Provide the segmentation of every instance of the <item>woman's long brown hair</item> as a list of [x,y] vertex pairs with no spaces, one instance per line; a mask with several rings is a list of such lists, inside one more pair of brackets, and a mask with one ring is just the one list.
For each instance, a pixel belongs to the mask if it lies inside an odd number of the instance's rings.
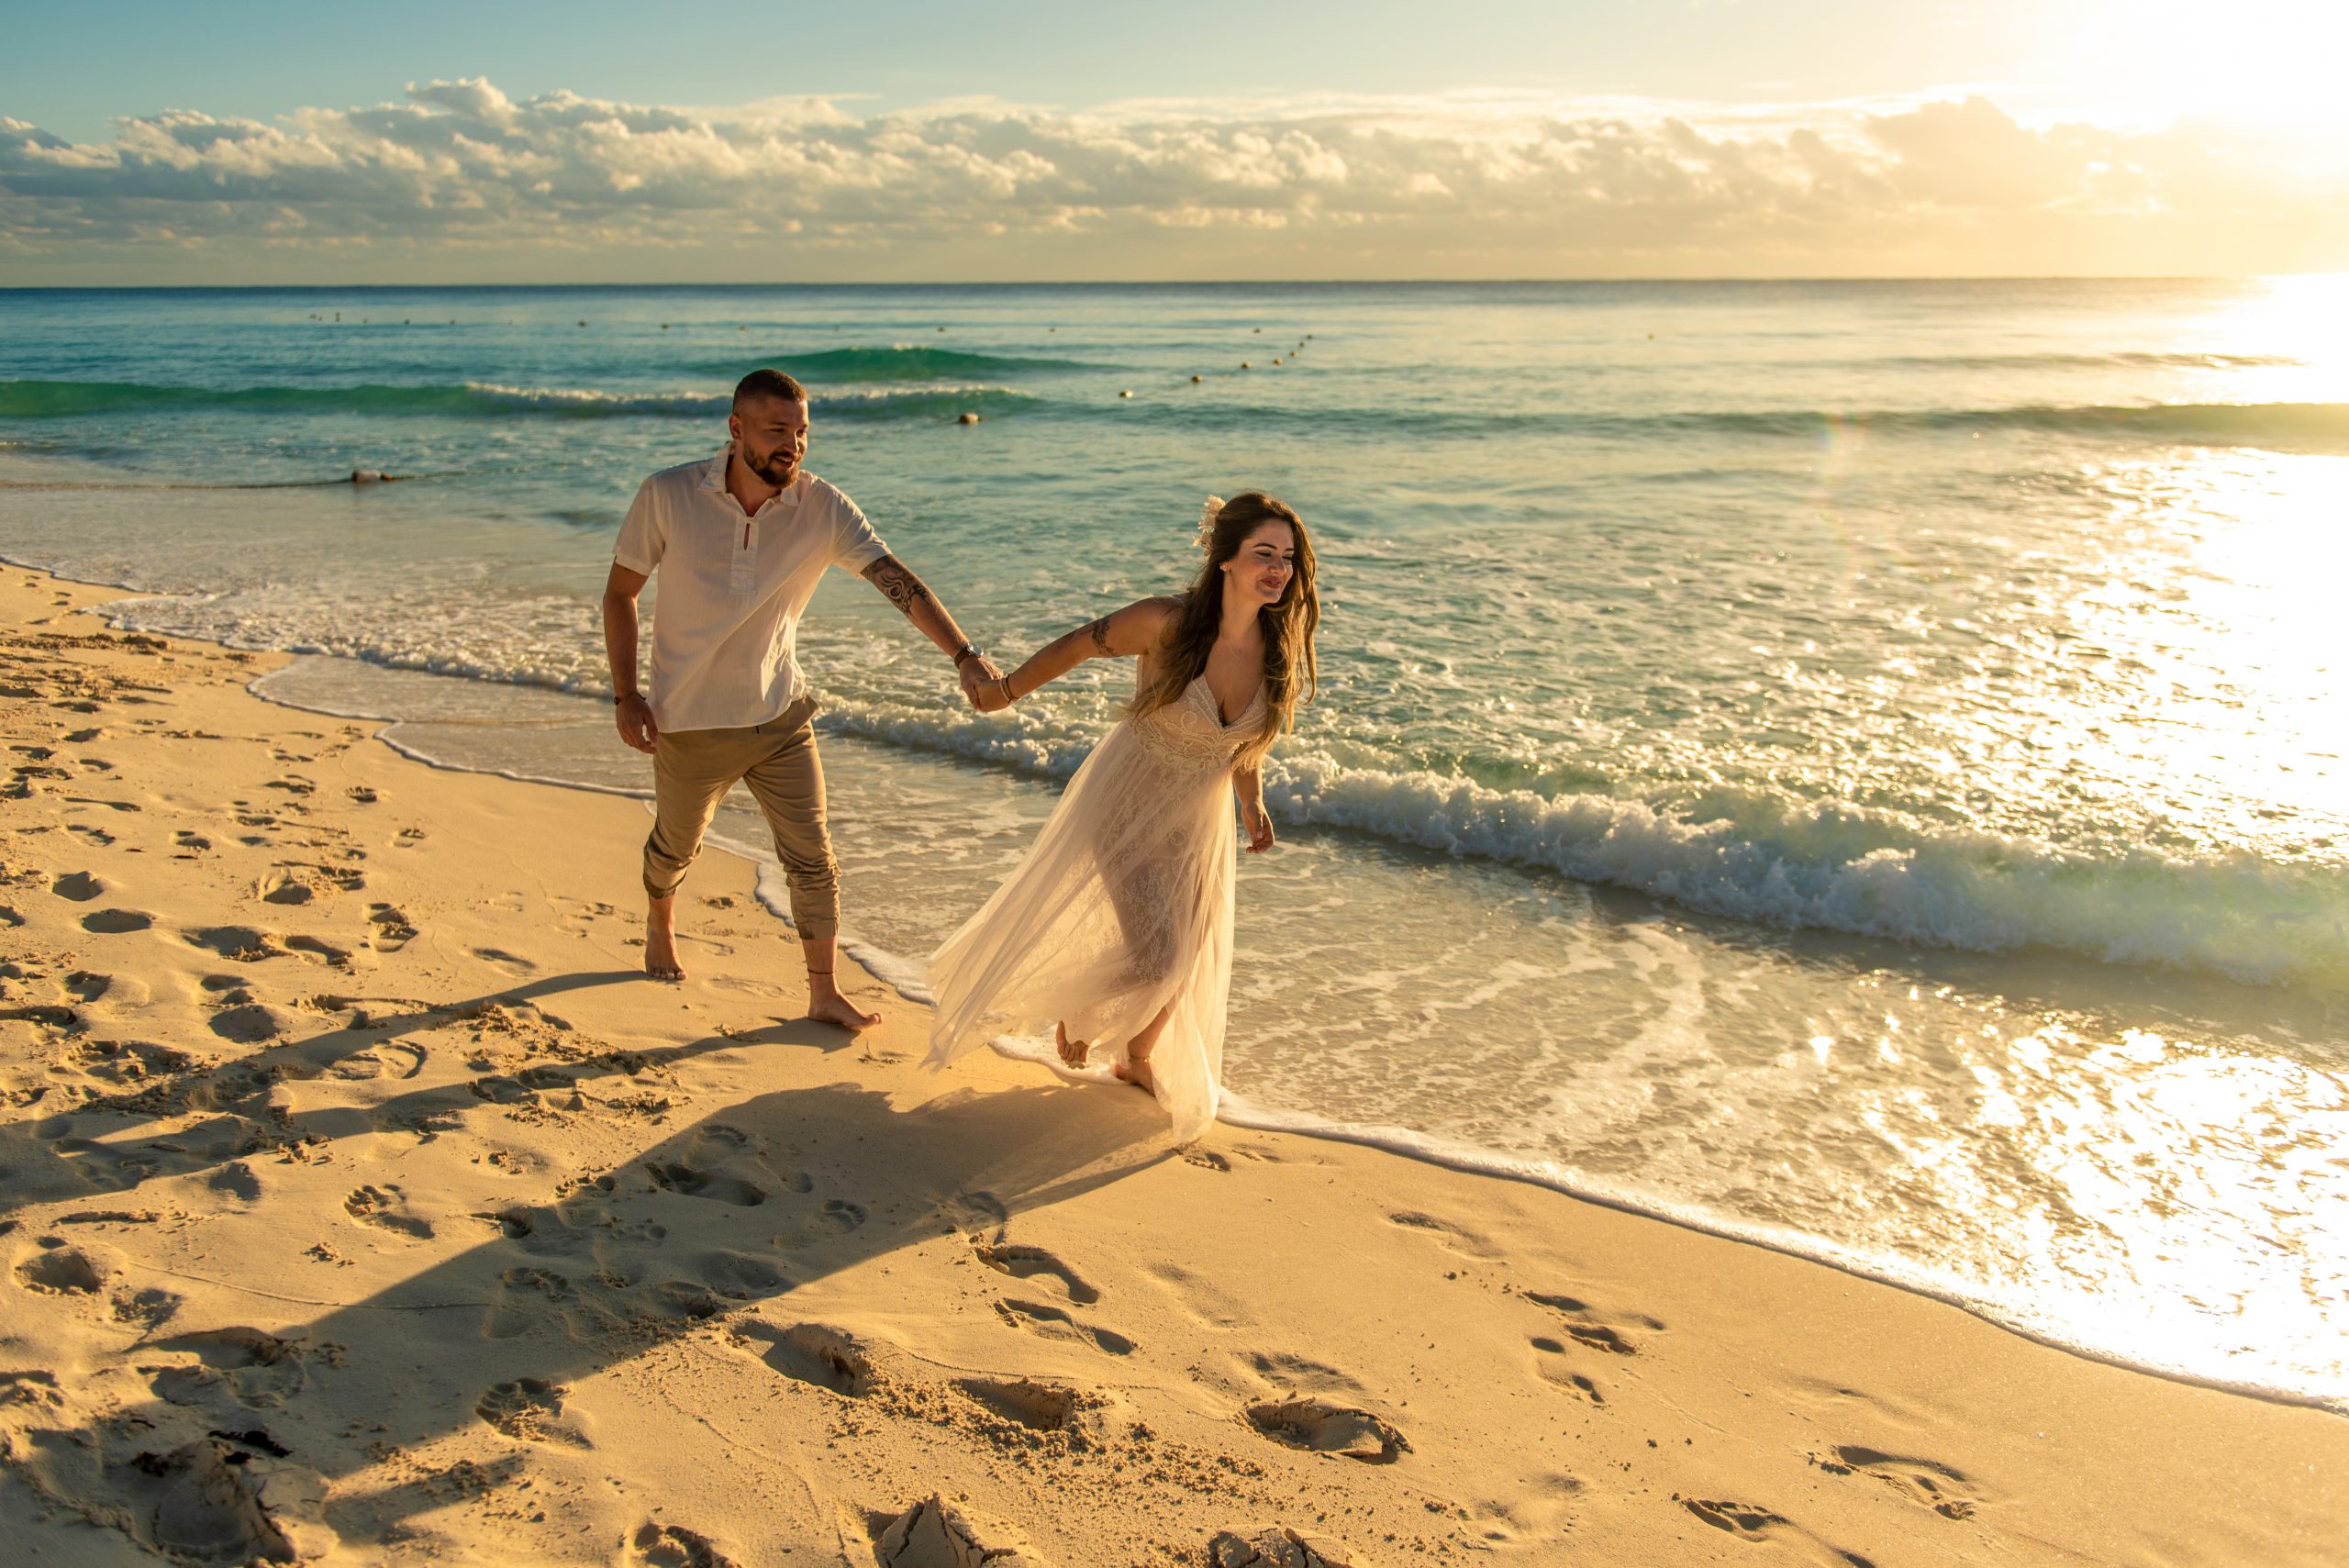
[[1318,691],[1318,668],[1313,641],[1319,617],[1313,551],[1305,525],[1291,507],[1266,494],[1251,491],[1233,495],[1216,515],[1200,574],[1177,602],[1177,610],[1152,655],[1153,673],[1133,700],[1130,710],[1139,717],[1179,700],[1203,671],[1220,628],[1224,566],[1257,528],[1269,521],[1283,521],[1294,530],[1294,571],[1280,600],[1259,610],[1264,642],[1265,717],[1257,732],[1241,748],[1235,765],[1254,767],[1293,721],[1296,706]]

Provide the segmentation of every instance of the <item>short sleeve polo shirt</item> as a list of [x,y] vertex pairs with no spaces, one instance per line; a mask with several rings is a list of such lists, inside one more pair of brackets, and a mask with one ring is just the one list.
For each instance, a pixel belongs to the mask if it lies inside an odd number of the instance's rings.
[[806,682],[796,657],[796,627],[828,566],[860,573],[888,552],[860,510],[840,489],[804,471],[754,513],[747,513],[725,486],[730,446],[715,457],[657,473],[642,484],[615,541],[615,562],[657,580],[648,697],[659,729],[678,731],[755,726],[774,718],[805,693]]

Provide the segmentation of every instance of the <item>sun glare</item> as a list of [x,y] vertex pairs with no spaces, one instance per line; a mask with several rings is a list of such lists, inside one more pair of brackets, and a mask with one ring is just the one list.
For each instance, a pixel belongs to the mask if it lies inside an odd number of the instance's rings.
[[[2338,64],[2349,48],[2349,9],[2320,0],[2237,0],[2222,6],[2201,0],[2092,0],[2068,15],[2059,11],[2041,22],[2053,56],[2048,64],[2097,104],[2107,104],[2157,117],[2206,116],[2289,129],[2349,126],[2349,96],[2341,91]],[[2344,158],[2341,147],[2312,143],[2303,150],[2335,162]]]

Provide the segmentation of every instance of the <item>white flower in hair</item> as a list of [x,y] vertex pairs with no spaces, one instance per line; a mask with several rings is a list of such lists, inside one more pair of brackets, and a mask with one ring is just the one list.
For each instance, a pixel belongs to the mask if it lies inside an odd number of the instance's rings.
[[1203,503],[1195,539],[1196,547],[1204,552],[1211,548],[1213,532],[1218,518],[1226,503],[1223,497],[1209,494]]

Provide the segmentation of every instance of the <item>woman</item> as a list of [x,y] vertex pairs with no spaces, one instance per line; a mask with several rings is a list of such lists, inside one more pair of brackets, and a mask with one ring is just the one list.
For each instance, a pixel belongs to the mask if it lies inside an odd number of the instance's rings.
[[1139,656],[1136,692],[1126,715],[1076,773],[1026,859],[930,962],[936,1010],[928,1064],[941,1065],[1001,1029],[1054,1021],[1063,1061],[1080,1068],[1096,1047],[1109,1054],[1117,1076],[1152,1091],[1171,1114],[1179,1142],[1197,1138],[1215,1118],[1231,957],[1233,817],[1225,792],[1235,794],[1252,853],[1271,849],[1275,835],[1262,798],[1260,762],[1317,683],[1313,639],[1319,613],[1309,538],[1294,510],[1267,495],[1208,499],[1196,541],[1208,559],[1185,595],[1141,600],[1059,639],[975,695],[986,712],[1008,706],[1089,658]]

